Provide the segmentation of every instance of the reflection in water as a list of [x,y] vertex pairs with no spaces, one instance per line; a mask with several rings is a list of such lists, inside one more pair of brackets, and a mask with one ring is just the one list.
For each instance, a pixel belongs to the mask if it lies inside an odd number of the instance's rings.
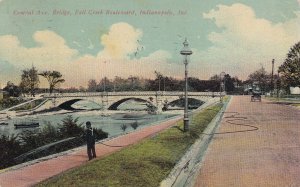
[[102,109],[102,105],[92,101],[88,100],[81,100],[77,102],[72,105],[72,108],[76,109],[89,110],[98,110]]
[[117,107],[117,110],[142,110],[146,111],[148,108],[146,104],[146,102],[137,101],[133,100],[130,100],[126,101],[121,104]]

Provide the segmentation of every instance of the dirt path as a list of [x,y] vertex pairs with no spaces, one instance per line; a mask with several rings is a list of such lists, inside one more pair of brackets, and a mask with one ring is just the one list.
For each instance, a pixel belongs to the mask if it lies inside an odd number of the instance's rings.
[[[234,96],[225,112],[238,112],[239,115],[232,113],[226,113],[218,130],[218,134],[215,135],[202,164],[195,186],[200,187],[216,187],[220,186],[241,187],[259,187],[276,186],[281,187],[286,186],[293,187],[300,186],[300,110],[295,107],[284,105],[275,104],[263,99],[263,102],[250,102],[250,96]],[[234,125],[229,123],[234,123],[240,125]],[[252,125],[250,126],[240,126],[242,125]]]
[[[0,174],[0,187],[19,187],[30,186],[48,178],[59,174],[64,171],[81,165],[86,163],[88,159],[85,147],[72,153],[31,165],[15,170],[8,171]],[[178,117],[171,120],[162,123],[158,125],[150,126],[134,132],[113,139],[105,142],[105,144],[114,146],[116,145],[120,146],[121,145],[128,146],[136,143],[147,137],[152,136],[157,133],[175,124],[181,117]],[[111,147],[103,145],[98,143],[96,146],[97,159],[107,155],[119,150],[124,147]]]

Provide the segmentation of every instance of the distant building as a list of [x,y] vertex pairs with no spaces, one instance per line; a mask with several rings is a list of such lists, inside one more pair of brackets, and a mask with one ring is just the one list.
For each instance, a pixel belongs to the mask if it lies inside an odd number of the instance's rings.
[[0,100],[1,100],[6,97],[8,96],[8,92],[1,90],[0,91]]
[[300,94],[300,87],[290,87],[290,92],[293,96],[293,94],[298,95]]

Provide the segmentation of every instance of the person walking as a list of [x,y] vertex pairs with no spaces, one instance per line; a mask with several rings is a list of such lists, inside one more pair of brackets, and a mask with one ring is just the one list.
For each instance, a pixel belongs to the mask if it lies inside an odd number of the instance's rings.
[[89,159],[90,160],[94,158],[96,158],[95,145],[95,139],[93,129],[91,126],[91,122],[89,121],[87,121],[86,124],[86,134],[87,148],[87,152]]

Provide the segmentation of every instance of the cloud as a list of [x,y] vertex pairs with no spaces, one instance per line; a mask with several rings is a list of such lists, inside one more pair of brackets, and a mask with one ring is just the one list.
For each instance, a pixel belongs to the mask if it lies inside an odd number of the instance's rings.
[[[66,73],[66,79],[72,80],[72,85],[78,86],[82,85],[86,86],[89,79],[94,79],[98,81],[102,78],[105,77],[112,79],[116,76],[126,77],[133,76],[139,76],[147,78],[154,77],[154,70],[162,71],[166,71],[167,62],[171,57],[171,55],[168,51],[159,50],[150,54],[146,57],[143,57],[139,59],[120,59],[102,58],[98,56],[94,56],[88,55],[82,57],[75,61],[72,66],[72,73]],[[66,86],[70,86],[69,83],[66,82]],[[79,76],[73,76],[75,75],[81,75]]]
[[[65,87],[78,86],[86,86],[89,79],[95,79],[98,81],[105,76],[111,78],[115,76],[127,77],[131,75],[136,76],[150,77],[154,75],[155,70],[162,71],[168,60],[172,57],[167,51],[159,50],[152,53],[145,57],[137,58],[133,58],[132,55],[140,46],[139,41],[142,36],[142,31],[126,23],[116,23],[111,26],[108,32],[101,36],[101,43],[104,48],[99,51],[97,55],[83,54],[80,55],[78,51],[69,47],[63,37],[52,31],[47,30],[41,31],[36,31],[33,35],[33,39],[36,45],[30,48],[24,47],[16,36],[12,35],[6,35],[0,36],[0,60],[9,64],[14,67],[15,72],[9,76],[1,74],[0,79],[4,85],[9,80],[13,80],[17,85],[20,77],[20,70],[30,68],[33,64],[39,70],[55,70],[59,71],[63,74],[66,81],[63,85]],[[41,86],[43,87],[47,86],[45,81]]]
[[65,40],[54,32],[46,30],[44,31],[38,31],[34,33],[33,38],[36,43],[36,47],[28,48],[22,46],[18,38],[12,35],[8,35],[0,36],[0,58],[9,62],[15,66],[21,68],[28,68],[28,65],[33,65],[39,68],[44,68],[58,69],[66,63],[78,55],[78,51],[70,48],[66,45]]
[[[85,55],[75,60],[72,64],[72,73],[66,73],[66,79],[72,80],[72,85],[78,86],[82,85],[86,86],[89,79],[94,79],[99,80],[104,77],[112,79],[116,76],[126,77],[133,76],[139,76],[148,78],[154,76],[154,71],[157,70],[162,71],[166,70],[167,63],[171,56],[169,52],[162,50],[155,51],[147,56],[139,58],[132,57],[140,46],[139,42],[142,36],[142,31],[126,23],[121,22],[112,25],[107,33],[101,36],[101,41],[100,41],[104,48],[95,56],[89,55]],[[67,82],[65,86],[69,86]],[[81,75],[75,77],[74,75]]]
[[99,56],[104,58],[123,59],[129,58],[128,54],[131,54],[135,52],[139,46],[138,42],[142,35],[142,31],[138,29],[136,29],[132,26],[127,23],[121,22],[122,23],[113,24],[110,28],[109,32],[108,33],[101,36],[101,44],[104,46],[104,50],[99,53]]
[[[60,36],[54,32],[47,30],[42,31],[38,31],[33,34],[33,39],[37,45],[35,47],[27,48],[22,45],[17,37],[12,35],[8,35],[0,36],[0,60],[6,61],[13,66],[15,70],[14,75],[10,75],[10,77],[3,75],[0,77],[4,84],[9,80],[13,80],[17,84],[19,79],[19,75],[22,69],[30,68],[33,64],[38,70],[58,70],[64,72],[68,72],[72,60],[78,56],[78,51],[67,46],[65,40]],[[42,85],[46,85],[45,84],[42,80]]]
[[247,78],[247,75],[253,71],[259,68],[261,64],[268,66],[273,58],[279,63],[275,64],[278,66],[283,60],[290,47],[295,43],[300,40],[300,28],[299,23],[300,19],[299,12],[296,12],[296,18],[283,23],[273,23],[268,20],[256,17],[254,10],[250,7],[243,4],[234,4],[230,6],[222,5],[218,5],[216,9],[211,10],[207,13],[202,14],[204,18],[212,20],[222,31],[218,32],[211,32],[208,36],[209,40],[213,45],[204,51],[196,51],[195,56],[202,60],[204,66],[219,72],[224,71],[237,75],[243,78]]

